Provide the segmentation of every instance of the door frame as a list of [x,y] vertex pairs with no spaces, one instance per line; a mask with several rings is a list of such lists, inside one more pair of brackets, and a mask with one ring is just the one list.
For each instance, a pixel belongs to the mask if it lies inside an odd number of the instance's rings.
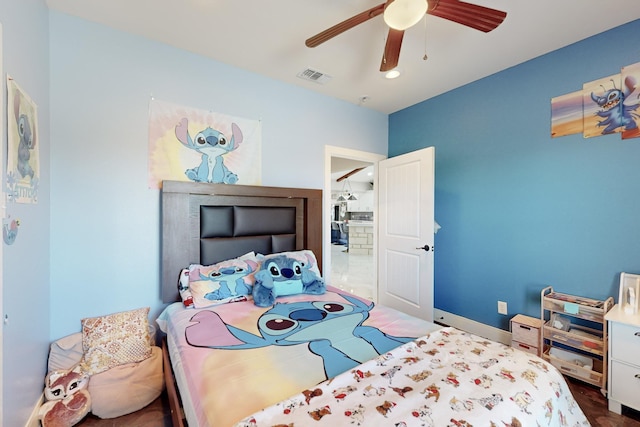
[[[3,288],[3,281],[4,271],[3,267],[4,257],[4,242],[0,242],[0,317],[3,323],[0,327],[0,427],[4,424],[2,419],[4,398],[3,393],[3,332],[5,321],[3,307],[4,303]],[[4,79],[0,84],[3,94],[6,90],[5,85],[3,63],[3,53],[2,49],[3,43],[3,30],[2,23],[0,23],[0,75]],[[6,215],[6,199],[3,184],[0,188],[0,217],[4,223]],[[0,106],[0,129],[4,130],[4,117],[5,119],[4,102]],[[6,145],[2,144],[2,150],[0,150],[0,172],[4,166],[5,162],[4,156]],[[6,139],[0,138],[1,141]]]
[[330,225],[332,220],[331,211],[331,162],[333,157],[355,160],[372,163],[374,171],[373,181],[374,201],[374,212],[373,225],[374,235],[373,239],[374,275],[374,286],[376,290],[376,299],[377,297],[378,282],[377,267],[377,238],[378,234],[377,211],[378,195],[377,191],[378,175],[378,162],[387,158],[386,155],[335,146],[325,145],[324,154],[324,163],[325,167],[324,180],[323,203],[323,276],[327,284],[331,285],[331,229]]

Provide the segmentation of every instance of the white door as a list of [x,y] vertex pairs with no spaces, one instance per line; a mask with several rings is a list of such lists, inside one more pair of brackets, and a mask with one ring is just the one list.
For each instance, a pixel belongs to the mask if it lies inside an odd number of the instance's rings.
[[379,162],[378,182],[379,186],[378,212],[379,246],[378,257],[379,281],[378,300],[381,304],[392,307],[417,317],[433,321],[433,252],[434,230],[434,167],[435,147],[430,147]]

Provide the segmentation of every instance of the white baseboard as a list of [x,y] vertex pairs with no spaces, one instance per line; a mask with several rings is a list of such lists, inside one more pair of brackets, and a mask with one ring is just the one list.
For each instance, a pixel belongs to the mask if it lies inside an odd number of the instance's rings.
[[453,327],[488,339],[502,343],[509,346],[511,345],[511,333],[485,324],[438,309],[434,309],[434,321],[440,323]]
[[41,394],[26,424],[25,423],[25,427],[39,427],[41,426],[39,416],[38,414],[40,407],[44,402],[44,396],[45,395]]

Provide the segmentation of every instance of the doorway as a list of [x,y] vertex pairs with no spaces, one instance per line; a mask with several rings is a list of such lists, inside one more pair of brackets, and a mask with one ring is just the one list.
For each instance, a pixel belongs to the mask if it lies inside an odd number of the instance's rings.
[[[377,163],[387,157],[383,155],[332,146],[325,146],[325,171],[323,227],[324,231],[323,252],[323,274],[328,284],[371,300],[376,301],[378,289],[377,266],[377,221],[376,217],[377,203]],[[356,200],[337,200],[340,193],[347,196],[353,194]]]

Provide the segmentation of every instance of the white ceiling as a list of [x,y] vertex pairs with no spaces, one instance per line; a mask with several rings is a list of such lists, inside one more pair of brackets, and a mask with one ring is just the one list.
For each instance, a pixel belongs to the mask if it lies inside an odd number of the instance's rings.
[[[486,34],[431,15],[405,32],[399,63],[404,75],[394,80],[385,80],[379,70],[387,30],[380,15],[312,49],[304,45],[306,39],[345,19],[379,4],[381,0],[103,0],[46,0],[50,8],[203,55],[228,64],[385,113],[391,113],[535,57],[628,22],[640,18],[640,0],[471,0],[467,1],[508,12],[505,21],[495,30]],[[299,79],[295,76],[308,67],[333,77],[324,85]],[[424,62],[425,46],[428,59]]]

